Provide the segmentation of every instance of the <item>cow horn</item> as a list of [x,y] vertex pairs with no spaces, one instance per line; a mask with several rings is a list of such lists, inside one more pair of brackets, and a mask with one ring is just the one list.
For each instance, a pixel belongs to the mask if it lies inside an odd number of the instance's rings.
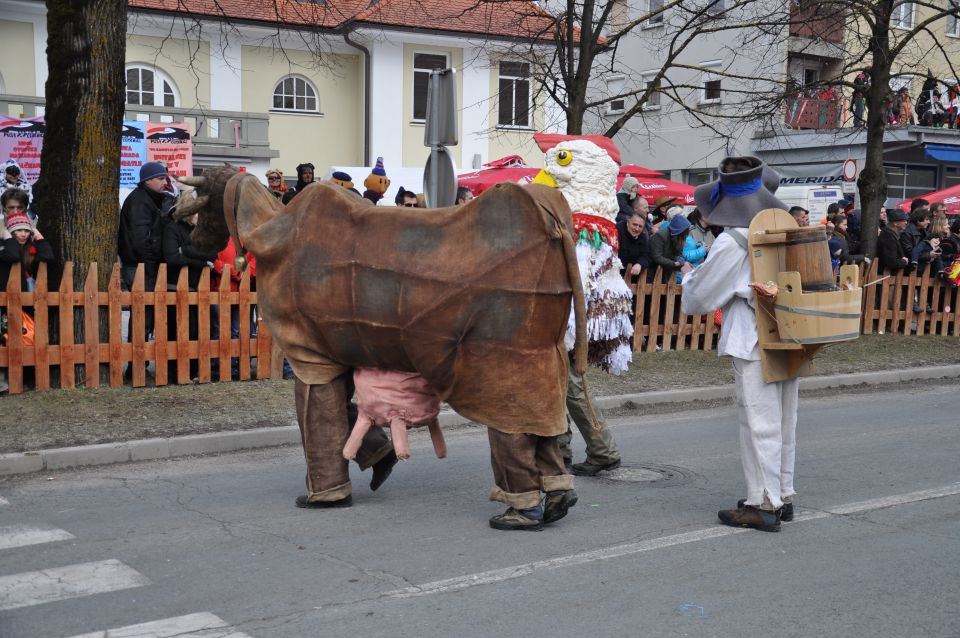
[[195,187],[200,187],[206,185],[206,177],[201,176],[193,177],[186,176],[182,177],[178,177],[177,181],[184,184]]

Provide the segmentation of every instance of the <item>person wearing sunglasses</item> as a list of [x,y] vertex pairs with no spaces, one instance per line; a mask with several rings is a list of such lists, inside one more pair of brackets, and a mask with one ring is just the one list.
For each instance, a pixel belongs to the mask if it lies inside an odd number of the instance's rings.
[[418,207],[418,200],[416,195],[413,191],[405,190],[401,185],[395,198],[395,204],[399,207]]
[[288,191],[288,187],[284,184],[282,171],[278,169],[271,169],[266,172],[267,184],[268,188],[277,199],[282,199],[283,195]]

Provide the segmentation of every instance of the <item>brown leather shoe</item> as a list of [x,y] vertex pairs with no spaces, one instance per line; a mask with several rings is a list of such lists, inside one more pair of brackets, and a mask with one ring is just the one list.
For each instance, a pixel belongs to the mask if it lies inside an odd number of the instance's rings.
[[[794,518],[794,507],[793,503],[785,503],[775,511],[779,514],[780,522],[791,522]],[[737,508],[739,509],[745,506],[745,499],[740,499],[737,503]]]
[[519,530],[524,531],[541,531],[543,528],[543,521],[539,519],[531,518],[511,507],[502,514],[496,515],[489,520],[490,527],[500,530],[511,531]]
[[723,524],[734,527],[752,528],[768,532],[780,532],[780,519],[775,511],[764,510],[748,505],[743,505],[745,507],[731,510],[722,510],[718,512],[718,518]]
[[295,505],[299,508],[317,509],[338,508],[345,508],[352,506],[352,494],[341,499],[333,501],[308,501],[308,496],[302,495],[296,498]]

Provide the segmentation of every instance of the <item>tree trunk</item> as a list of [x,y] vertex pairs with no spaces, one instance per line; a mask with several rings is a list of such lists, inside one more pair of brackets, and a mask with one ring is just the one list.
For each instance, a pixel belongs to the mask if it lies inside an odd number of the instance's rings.
[[[125,78],[124,69],[127,17],[127,0],[47,0],[47,42],[46,127],[41,157],[41,173],[35,188],[40,230],[50,242],[56,254],[50,281],[58,283],[64,262],[74,261],[74,290],[81,290],[90,264],[97,261],[100,289],[105,290],[117,253],[117,234],[119,222],[119,175],[120,145],[125,99]],[[81,338],[84,323],[82,312],[75,315],[75,334]],[[101,314],[101,341],[109,338],[105,310]]]
[[37,204],[40,216],[40,230],[53,246],[59,268],[66,261],[74,261],[75,287],[79,290],[91,262],[99,262],[100,285],[105,287],[117,254],[116,238],[119,219],[119,176],[120,142],[125,100],[124,70],[127,5],[126,0],[46,0],[48,27],[46,101],[46,129],[41,158],[41,173],[36,186]]
[[875,257],[879,224],[879,213],[887,195],[887,182],[883,165],[883,141],[886,128],[886,101],[890,91],[889,86],[891,63],[888,35],[889,31],[889,13],[884,23],[881,16],[875,16],[874,35],[870,43],[871,58],[870,86],[866,93],[867,116],[866,125],[866,155],[863,169],[860,174],[858,181],[861,203],[861,251],[870,258]]

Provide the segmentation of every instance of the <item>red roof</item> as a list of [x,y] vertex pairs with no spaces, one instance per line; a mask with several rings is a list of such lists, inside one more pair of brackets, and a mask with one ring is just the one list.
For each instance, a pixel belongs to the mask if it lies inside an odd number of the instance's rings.
[[313,2],[302,0],[276,0],[270,3],[259,0],[232,0],[228,3],[217,0],[128,0],[129,6],[134,9],[207,16],[214,18],[283,24],[295,26],[307,25],[334,29],[352,20],[361,25],[365,24],[503,36],[509,38],[552,38],[553,18],[534,3],[526,0],[502,0],[496,3],[479,3],[474,0],[381,0],[372,4],[367,0],[328,0],[324,2]]

